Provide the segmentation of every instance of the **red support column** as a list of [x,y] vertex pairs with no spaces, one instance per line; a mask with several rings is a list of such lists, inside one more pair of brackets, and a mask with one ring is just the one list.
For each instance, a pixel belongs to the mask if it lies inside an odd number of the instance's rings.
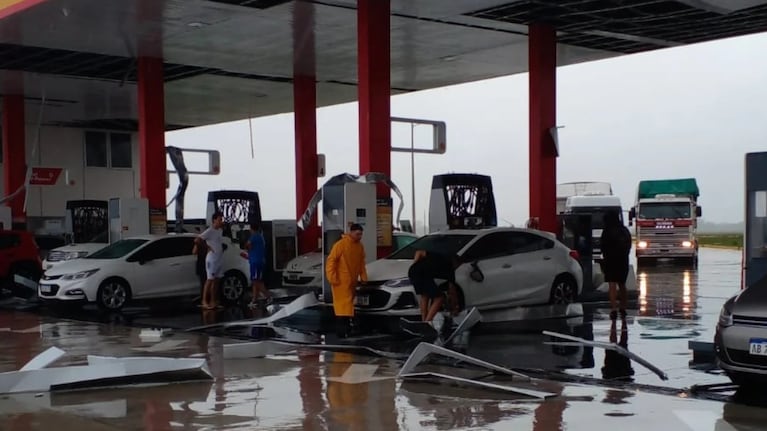
[[[3,95],[2,106],[2,142],[4,189],[4,196],[10,195],[24,185],[26,177],[26,161],[24,96],[19,94]],[[22,192],[7,204],[11,209],[14,224],[24,224],[26,220],[24,210],[25,192]],[[6,230],[12,227],[6,225]]]
[[530,218],[539,218],[539,229],[555,233],[557,229],[556,204],[556,163],[557,151],[550,130],[556,126],[556,31],[554,27],[543,24],[534,24],[529,27],[529,166],[529,204]]
[[[314,4],[306,1],[298,1],[294,3],[293,16],[293,86],[294,108],[296,193],[296,219],[300,219],[317,189],[318,168],[316,118],[316,90],[314,12]],[[305,253],[316,250],[321,236],[315,211],[309,226],[299,233],[299,253]]]
[[166,206],[166,160],[164,134],[165,134],[163,61],[161,58],[139,57],[138,62],[138,92],[139,126],[140,188],[141,197],[148,199],[150,209],[164,210]]
[[[357,5],[358,44],[359,142],[359,173],[378,172],[391,176],[391,124],[390,101],[390,0],[358,0]],[[378,185],[377,195],[379,199],[391,199],[391,190],[384,185]],[[383,257],[391,247],[378,247],[378,257]]]

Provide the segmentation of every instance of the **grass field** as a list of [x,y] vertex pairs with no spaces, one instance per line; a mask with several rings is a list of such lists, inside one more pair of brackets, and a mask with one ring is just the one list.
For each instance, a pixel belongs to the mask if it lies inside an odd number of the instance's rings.
[[743,245],[743,234],[701,234],[698,238],[700,246],[707,246],[740,249]]

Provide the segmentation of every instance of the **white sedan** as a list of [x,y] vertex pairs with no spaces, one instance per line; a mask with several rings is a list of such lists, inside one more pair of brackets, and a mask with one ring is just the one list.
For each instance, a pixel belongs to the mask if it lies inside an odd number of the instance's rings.
[[[288,262],[285,270],[282,275],[282,283],[283,287],[300,287],[322,289],[323,281],[322,266],[323,262],[322,255],[322,250],[316,251],[301,255]],[[413,242],[418,238],[415,234],[401,231],[393,231],[393,249],[398,250]]]
[[565,304],[575,302],[582,289],[583,274],[576,253],[557,240],[553,234],[539,230],[504,227],[478,230],[454,230],[430,234],[421,238],[387,257],[367,265],[369,286],[359,288],[356,300],[358,311],[364,313],[396,316],[419,315],[417,296],[408,278],[408,271],[417,249],[434,250],[457,256],[461,264],[454,272],[459,291],[460,308],[478,307],[479,311],[542,304]]
[[[196,273],[196,256],[192,254],[194,240],[197,235],[191,234],[173,235],[149,235],[120,240],[83,258],[63,262],[45,272],[38,286],[38,295],[42,300],[67,304],[95,303],[101,308],[109,310],[119,310],[132,300],[190,296],[199,296],[201,287],[200,280]],[[224,238],[223,277],[221,281],[222,297],[230,303],[241,299],[248,285],[249,266],[246,253],[234,246],[228,238]]]

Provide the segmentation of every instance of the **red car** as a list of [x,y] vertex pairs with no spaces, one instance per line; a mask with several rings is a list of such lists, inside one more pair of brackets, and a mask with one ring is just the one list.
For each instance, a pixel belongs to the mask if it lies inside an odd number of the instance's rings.
[[42,274],[42,262],[40,258],[38,247],[31,232],[2,230],[0,234],[0,286],[8,288],[16,295],[25,297],[34,295],[36,290],[15,282],[15,274],[36,282]]

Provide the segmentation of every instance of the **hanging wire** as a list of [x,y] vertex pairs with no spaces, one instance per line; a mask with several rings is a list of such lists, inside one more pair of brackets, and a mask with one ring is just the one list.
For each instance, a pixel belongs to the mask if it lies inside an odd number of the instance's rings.
[[252,116],[249,116],[248,120],[249,126],[249,134],[250,142],[251,154],[251,158],[254,159],[255,158],[254,149],[253,137],[252,124]]

